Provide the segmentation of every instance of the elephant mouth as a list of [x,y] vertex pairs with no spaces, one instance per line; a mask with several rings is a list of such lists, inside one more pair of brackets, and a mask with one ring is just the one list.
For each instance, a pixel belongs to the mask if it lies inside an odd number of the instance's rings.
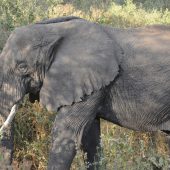
[[[15,116],[17,109],[18,105],[23,98],[26,94],[29,94],[30,100],[31,98],[34,103],[35,100],[39,100],[39,92],[42,85],[43,84],[37,83],[34,82],[34,85],[32,81],[31,83],[31,79],[27,79],[27,81],[26,79],[24,83],[25,87],[25,90],[21,90],[24,91],[24,94],[18,96],[20,96],[13,105],[12,108],[10,106],[11,110],[7,111],[9,113],[6,119],[6,120],[1,121],[4,122],[0,128],[0,134],[2,134],[5,130],[12,122]],[[31,91],[32,93],[29,92]],[[26,85],[27,83],[27,87]]]

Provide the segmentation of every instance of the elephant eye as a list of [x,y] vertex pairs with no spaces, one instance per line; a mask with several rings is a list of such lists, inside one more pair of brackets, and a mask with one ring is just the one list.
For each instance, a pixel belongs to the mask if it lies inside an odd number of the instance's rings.
[[21,73],[27,73],[28,69],[28,67],[26,63],[19,63],[17,66],[18,71]]

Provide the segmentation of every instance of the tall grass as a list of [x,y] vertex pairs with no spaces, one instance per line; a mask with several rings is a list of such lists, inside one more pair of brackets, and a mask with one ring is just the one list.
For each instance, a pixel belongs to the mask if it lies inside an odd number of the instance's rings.
[[[170,24],[170,11],[168,10],[169,6],[169,0],[134,0],[134,2],[131,0],[97,0],[93,1],[89,0],[42,0],[1,0],[0,11],[0,50],[2,49],[9,34],[15,27],[32,23],[44,18],[49,18],[61,16],[72,15],[78,16],[102,24],[107,24],[116,27],[121,27],[125,28],[142,26],[152,24]],[[160,133],[153,134],[149,133],[140,133],[125,129],[108,123],[102,120],[102,143],[103,149],[101,161],[99,162],[102,170],[109,170],[116,169],[120,170],[127,169],[133,170],[143,169],[147,170],[156,169],[168,169],[169,160],[168,153],[168,149],[165,140],[164,135]],[[15,121],[15,141],[14,164],[15,170],[18,165],[22,167],[22,162],[30,162],[29,166],[32,166],[32,169],[45,170],[47,162],[50,137],[50,130],[56,113],[50,113],[40,107],[38,103],[32,104],[25,100],[18,112]],[[78,150],[79,153],[76,157],[72,166],[72,170],[82,170],[87,166],[84,164],[82,152]]]

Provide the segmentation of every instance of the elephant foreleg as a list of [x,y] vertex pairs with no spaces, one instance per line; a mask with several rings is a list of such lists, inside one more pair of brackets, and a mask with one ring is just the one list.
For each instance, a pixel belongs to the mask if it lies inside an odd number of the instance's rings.
[[60,116],[57,116],[54,123],[52,133],[52,142],[51,149],[49,155],[48,170],[69,170],[71,166],[72,161],[76,153],[75,145],[74,134],[71,128],[70,129],[67,127],[65,122],[64,119],[61,119]]
[[[83,133],[87,126],[93,128],[91,129],[95,129],[95,134],[97,131],[98,135],[93,139],[97,139],[97,141],[93,140],[90,139],[90,135],[88,139],[89,145],[89,146],[85,148],[88,150],[89,158],[87,158],[91,161],[95,160],[94,159],[94,153],[96,153],[95,146],[99,143],[100,129],[99,130],[100,126],[99,120],[98,120],[93,124],[97,114],[100,102],[100,94],[96,93],[83,102],[77,103],[71,106],[67,106],[60,109],[59,113],[57,115],[53,126],[52,135],[52,143],[51,150],[49,156],[49,160],[48,169],[51,170],[69,170],[71,166],[72,161],[76,153],[76,148],[81,146]],[[91,145],[95,145],[93,149],[91,154],[90,146],[90,142],[94,141],[93,142],[95,142]],[[94,134],[90,132],[92,136],[96,135]],[[85,139],[84,142],[85,144]]]
[[[52,142],[51,149],[49,155],[48,170],[69,170],[72,162],[76,153],[76,148],[79,148],[81,144],[82,135],[84,131],[86,125],[87,125],[91,126],[91,121],[89,121],[84,127],[83,123],[86,121],[81,116],[80,114],[75,112],[74,114],[70,113],[68,116],[64,117],[64,113],[59,113],[56,117],[53,127],[52,134]],[[84,147],[89,155],[88,156],[89,161],[92,162],[94,161],[94,156],[97,151],[94,149],[99,142],[100,141],[92,141],[97,138],[92,139],[91,141],[88,137],[89,146],[85,147]],[[92,146],[93,146],[92,150],[90,151],[90,143],[93,142]],[[93,126],[98,126],[98,122],[94,122]],[[99,131],[95,128],[95,132]]]
[[101,143],[100,136],[100,119],[96,118],[89,127],[87,123],[87,126],[90,128],[86,128],[88,129],[84,131],[82,139],[82,149],[87,155],[87,160],[88,170],[98,170],[99,168],[99,163],[101,155],[101,148],[100,141]]

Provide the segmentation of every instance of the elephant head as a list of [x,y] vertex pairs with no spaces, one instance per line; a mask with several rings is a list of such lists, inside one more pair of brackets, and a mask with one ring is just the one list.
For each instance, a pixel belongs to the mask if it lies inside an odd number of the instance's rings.
[[34,92],[38,91],[41,85],[40,77],[38,76],[37,76],[39,69],[38,65],[33,61],[31,64],[29,57],[26,60],[26,56],[29,49],[29,42],[28,44],[22,41],[21,37],[18,37],[18,31],[14,31],[10,36],[0,56],[1,64],[2,64],[0,68],[1,70],[1,77],[0,79],[1,83],[0,98],[0,102],[1,114],[3,118],[7,118],[8,115],[10,110],[14,104],[18,103],[24,96],[24,95],[28,93],[30,89]]
[[[13,105],[14,105],[21,101],[25,94],[29,93],[30,90],[33,94],[38,92],[42,84],[41,77],[37,75],[39,74],[40,68],[38,64],[35,60],[31,63],[31,58],[27,58],[28,54],[27,53],[30,47],[29,42],[27,42],[23,41],[22,36],[24,35],[24,31],[20,34],[19,31],[14,31],[10,36],[0,56],[0,125],[4,124],[3,123],[7,118]],[[11,156],[13,147],[13,129],[9,128],[3,136],[2,140],[1,141],[1,151],[2,155],[7,162],[4,164],[10,164],[11,160]]]

